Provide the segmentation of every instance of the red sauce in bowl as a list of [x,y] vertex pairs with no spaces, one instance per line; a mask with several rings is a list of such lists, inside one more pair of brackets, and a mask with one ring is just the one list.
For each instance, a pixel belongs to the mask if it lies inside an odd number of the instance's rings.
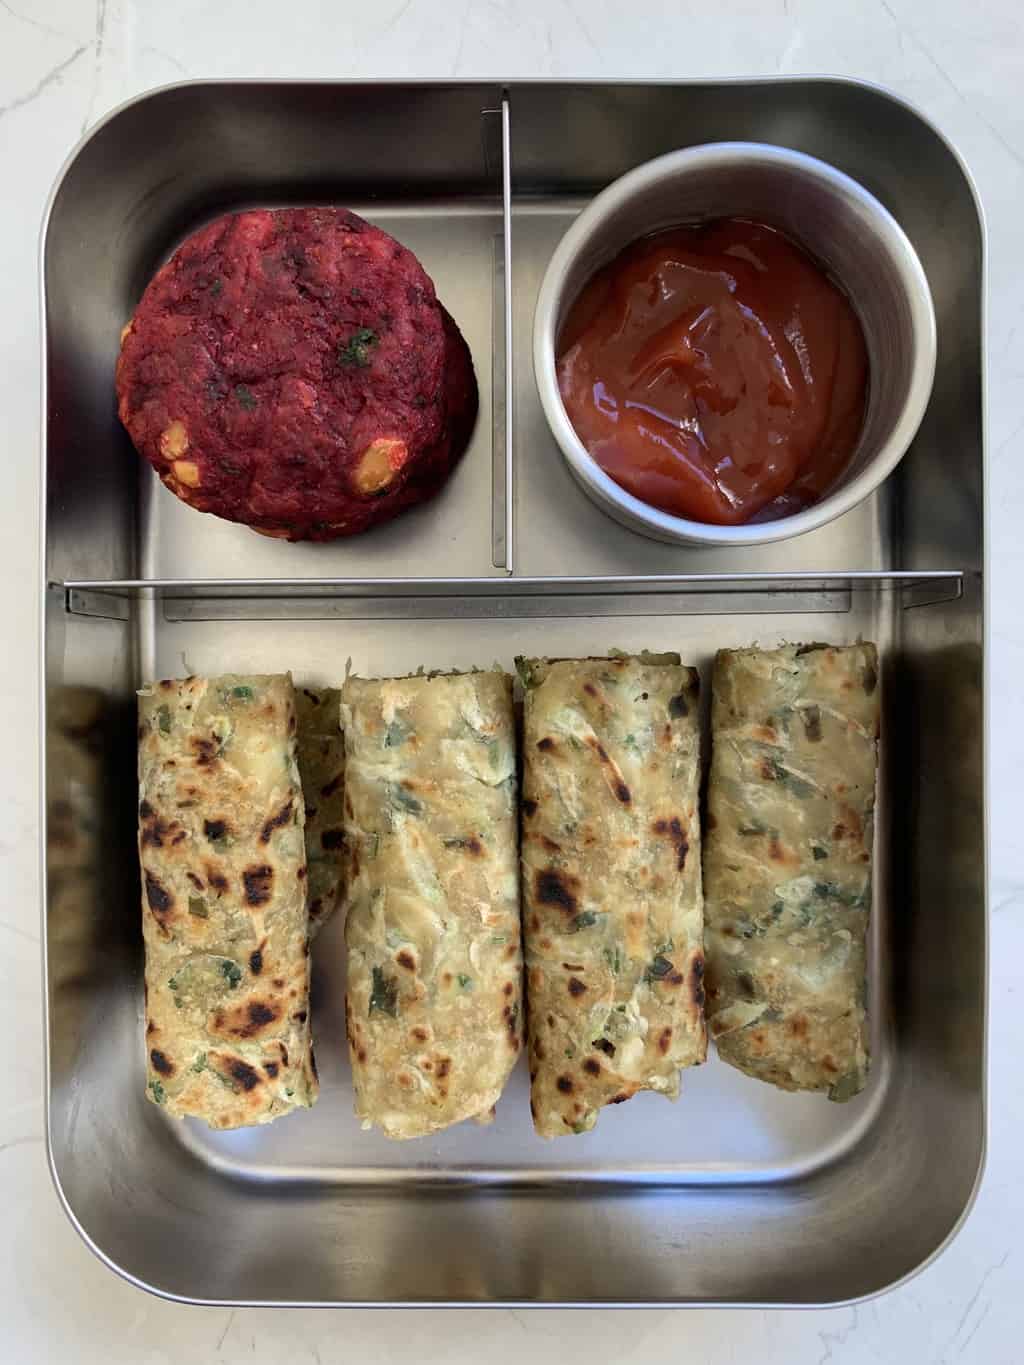
[[853,450],[863,423],[868,376],[867,353],[862,329],[846,295],[801,248],[773,228],[745,220],[726,219],[668,230],[632,243],[588,282],[569,313],[558,344],[557,377],[565,410],[585,447],[608,476],[645,503],[690,520],[725,525],[778,519],[816,503],[840,475]]

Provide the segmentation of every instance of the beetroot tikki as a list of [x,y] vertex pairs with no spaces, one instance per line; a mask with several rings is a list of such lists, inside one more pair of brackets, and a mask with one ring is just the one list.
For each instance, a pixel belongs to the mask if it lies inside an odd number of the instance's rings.
[[190,506],[285,540],[330,540],[359,533],[434,495],[445,481],[468,442],[478,407],[470,352],[416,257],[389,235],[345,209],[313,208],[247,212],[220,218],[189,237],[152,280],[124,334],[117,372],[118,412],[135,445],[169,489]]

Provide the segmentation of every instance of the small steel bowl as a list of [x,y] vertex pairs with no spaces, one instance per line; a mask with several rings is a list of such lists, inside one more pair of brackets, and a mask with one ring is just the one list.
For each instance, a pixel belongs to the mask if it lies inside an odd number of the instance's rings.
[[[930,397],[937,358],[934,309],[924,270],[912,245],[891,214],[862,185],[823,161],[785,148],[755,143],[714,143],[676,151],[639,166],[604,189],[578,217],[559,243],[544,276],[534,318],[534,362],[536,379],[546,418],[574,477],[589,496],[615,520],[650,537],[671,543],[738,546],[768,543],[799,535],[828,523],[868,497],[893,470],[912,442]],[[849,296],[865,334],[869,364],[868,396],[863,429],[844,473],[820,501],[801,512],[772,521],[734,526],[711,525],[681,518],[648,505],[623,489],[602,470],[583,445],[564,410],[555,373],[556,344],[568,310],[592,275],[634,240],[667,227],[721,217],[742,217],[780,228],[819,261]]]

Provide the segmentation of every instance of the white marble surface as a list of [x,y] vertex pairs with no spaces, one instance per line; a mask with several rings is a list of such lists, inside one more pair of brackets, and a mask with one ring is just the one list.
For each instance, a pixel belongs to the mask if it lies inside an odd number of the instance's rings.
[[[8,601],[6,646],[0,655],[0,730],[8,777],[0,789],[0,1033],[7,1041],[5,1101],[0,1110],[0,1359],[7,1361],[144,1362],[406,1360],[613,1358],[623,1362],[660,1358],[858,1365],[871,1361],[1016,1363],[1024,1357],[1024,1253],[1018,1245],[1024,1220],[1024,1106],[1017,1009],[1024,1003],[1024,847],[1019,807],[1024,734],[1009,718],[1024,660],[1024,626],[1020,574],[1024,567],[1024,473],[1014,464],[1024,445],[1024,247],[1024,22],[1017,0],[726,0],[716,5],[677,0],[372,0],[273,0],[0,0],[0,320],[0,411],[4,413],[6,489],[0,503],[0,548]],[[862,1307],[824,1312],[583,1313],[492,1311],[375,1314],[191,1309],[152,1299],[116,1279],[80,1244],[52,1195],[43,1149],[36,832],[36,509],[39,450],[38,401],[37,231],[44,198],[63,158],[84,129],[113,105],[149,86],[195,76],[733,75],[778,73],[847,73],[891,86],[923,109],[958,143],[980,186],[989,224],[989,491],[992,578],[990,631],[993,746],[990,780],[992,855],[991,1143],[987,1174],[975,1212],[949,1251],[907,1286]]]

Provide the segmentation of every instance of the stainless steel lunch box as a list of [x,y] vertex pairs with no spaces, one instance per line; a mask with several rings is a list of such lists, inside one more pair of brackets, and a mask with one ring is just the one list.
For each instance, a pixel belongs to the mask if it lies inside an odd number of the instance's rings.
[[[73,153],[55,189],[44,226],[45,440],[46,939],[49,1152],[56,1185],[71,1218],[97,1254],[128,1279],[168,1297],[224,1304],[826,1304],[869,1296],[909,1276],[946,1244],[970,1207],[984,1161],[986,968],[982,307],[984,234],[976,199],[956,152],[912,107],[870,86],[835,79],[670,83],[190,83],[153,92],[113,112]],[[848,640],[872,637],[882,649],[884,717],[870,986],[875,1067],[867,1092],[843,1106],[758,1085],[714,1060],[687,1074],[678,1105],[649,1093],[603,1114],[595,1133],[547,1145],[532,1134],[523,1071],[516,1071],[491,1130],[464,1125],[428,1141],[398,1145],[361,1130],[352,1114],[343,1025],[344,951],[337,922],[314,945],[314,1023],[323,1087],[317,1108],[263,1128],[224,1133],[170,1121],[144,1098],[133,690],[152,675],[292,669],[299,680],[442,666],[641,648],[674,649],[705,672],[715,648],[798,639]],[[542,415],[531,366],[532,320],[540,281],[559,238],[594,194],[631,167],[685,143],[751,139],[791,147],[828,160],[872,191],[900,223],[921,258],[934,301],[939,342],[934,393],[910,451],[881,489],[833,523],[787,543],[737,549],[667,546],[606,519],[573,482]],[[191,511],[159,486],[118,425],[112,385],[119,334],[152,271],[190,229],[227,208],[307,202],[345,203],[395,234],[418,254],[471,344],[483,400],[473,444],[443,495],[352,543],[288,545]]]

